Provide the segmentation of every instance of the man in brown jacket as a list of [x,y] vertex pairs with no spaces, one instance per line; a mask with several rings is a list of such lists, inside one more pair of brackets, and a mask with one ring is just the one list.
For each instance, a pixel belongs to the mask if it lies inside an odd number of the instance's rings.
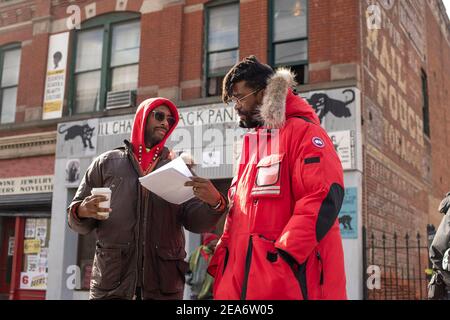
[[[88,169],[68,210],[68,223],[73,230],[81,234],[87,234],[95,229],[97,238],[90,288],[90,299],[182,299],[185,279],[188,266],[184,259],[186,257],[183,227],[190,231],[198,233],[210,231],[215,225],[227,208],[226,198],[217,190],[209,180],[196,177],[186,185],[192,187],[196,197],[180,205],[171,204],[141,186],[138,178],[168,163],[171,159],[169,150],[163,145],[176,126],[179,118],[177,109],[171,101],[163,98],[147,99],[138,107],[132,129],[131,142],[125,141],[125,146],[106,152],[95,159]],[[102,195],[91,196],[91,188],[108,187],[112,190],[110,210],[99,208],[99,203],[106,200]],[[96,214],[103,211],[110,212],[109,218]]]

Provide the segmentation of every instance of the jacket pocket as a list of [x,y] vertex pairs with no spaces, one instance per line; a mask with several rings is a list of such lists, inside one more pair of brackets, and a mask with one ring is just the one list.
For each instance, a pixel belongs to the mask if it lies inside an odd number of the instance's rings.
[[104,248],[97,246],[93,264],[92,275],[91,287],[96,288],[102,290],[109,291],[115,289],[120,285],[121,281],[121,265],[122,267],[121,248]]
[[260,235],[255,234],[252,238],[252,248],[251,261],[249,269],[247,289],[245,298],[251,300],[297,300],[301,298],[301,291],[296,276],[287,262],[280,257],[274,245],[274,241]]
[[189,270],[189,265],[184,259],[186,254],[183,247],[177,248],[167,248],[159,247],[157,250],[157,260],[160,289],[162,293],[175,293],[183,290],[185,282],[185,275]]
[[276,197],[281,195],[281,179],[282,161],[284,157],[284,153],[282,154],[274,154],[265,157],[260,160],[257,165],[257,171],[254,185],[252,189],[251,195],[254,197]]

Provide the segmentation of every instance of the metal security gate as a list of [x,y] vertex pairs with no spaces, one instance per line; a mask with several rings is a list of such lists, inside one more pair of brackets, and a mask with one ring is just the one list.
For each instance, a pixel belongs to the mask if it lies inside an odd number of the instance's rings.
[[427,233],[428,237],[424,239],[419,232],[412,236],[408,233],[401,235],[395,234],[389,235],[380,232],[376,237],[374,233],[367,234],[366,228],[363,226],[363,266],[364,264],[363,276],[364,300],[420,300],[427,299],[427,286],[430,279],[431,263],[428,257],[428,248],[434,234],[430,234],[430,229]]

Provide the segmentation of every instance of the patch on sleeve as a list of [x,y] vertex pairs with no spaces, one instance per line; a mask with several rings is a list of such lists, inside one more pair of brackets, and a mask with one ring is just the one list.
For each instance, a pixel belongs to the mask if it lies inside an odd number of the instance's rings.
[[325,144],[323,140],[321,138],[317,137],[313,137],[312,140],[313,145],[319,148],[324,148]]

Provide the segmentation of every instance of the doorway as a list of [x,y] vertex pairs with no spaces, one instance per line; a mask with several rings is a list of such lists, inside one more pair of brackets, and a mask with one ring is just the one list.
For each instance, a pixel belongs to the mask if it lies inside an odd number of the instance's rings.
[[8,300],[11,282],[13,262],[14,251],[15,229],[15,218],[1,217],[0,220],[0,300]]

